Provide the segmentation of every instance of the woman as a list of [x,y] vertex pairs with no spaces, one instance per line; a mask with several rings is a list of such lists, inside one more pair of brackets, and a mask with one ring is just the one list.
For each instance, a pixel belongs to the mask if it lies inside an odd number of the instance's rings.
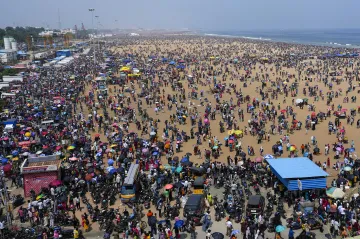
[[82,225],[86,233],[88,231],[89,227],[89,223],[83,215],[82,218]]

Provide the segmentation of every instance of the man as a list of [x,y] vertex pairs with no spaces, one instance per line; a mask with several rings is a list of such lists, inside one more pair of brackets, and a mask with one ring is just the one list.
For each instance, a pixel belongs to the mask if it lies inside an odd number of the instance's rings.
[[162,205],[162,200],[160,200],[162,199],[158,200],[157,204],[157,208],[159,216],[160,217],[162,217],[162,210],[161,212],[162,208],[163,204]]
[[291,226],[289,231],[288,238],[290,239],[294,239],[294,232],[292,227]]
[[74,236],[74,239],[78,239],[79,237],[79,232],[77,227],[75,227],[73,232]]
[[231,234],[233,226],[231,221],[229,217],[226,222],[226,227],[227,229],[226,234],[227,236],[231,236]]

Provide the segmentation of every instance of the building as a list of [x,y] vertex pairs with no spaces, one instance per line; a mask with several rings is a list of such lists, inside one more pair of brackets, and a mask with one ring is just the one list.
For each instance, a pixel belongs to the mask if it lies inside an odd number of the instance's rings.
[[307,157],[296,157],[294,158],[288,158],[266,159],[268,163],[272,172],[276,175],[279,181],[290,191],[304,190],[319,189],[326,189],[326,177],[329,175]]
[[34,190],[37,195],[43,187],[48,188],[50,183],[56,180],[60,179],[60,162],[57,155],[49,155],[51,156],[34,157],[30,157],[25,160],[21,166],[21,174],[23,175],[24,189],[24,193],[25,197],[31,196],[30,190]]
[[0,62],[3,63],[9,63],[13,62],[17,60],[17,50],[7,49],[3,49],[1,50],[0,51]]
[[71,55],[71,51],[67,49],[62,49],[64,50],[60,50],[56,52],[56,57],[64,56],[66,57],[70,57]]

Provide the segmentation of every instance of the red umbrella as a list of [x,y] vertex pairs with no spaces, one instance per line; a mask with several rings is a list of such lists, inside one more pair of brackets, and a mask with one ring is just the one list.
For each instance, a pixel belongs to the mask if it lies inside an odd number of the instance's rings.
[[44,136],[45,136],[49,133],[45,131],[44,131],[43,130],[41,134]]
[[61,146],[56,146],[56,148],[55,148],[57,151],[61,149],[63,147]]
[[171,184],[167,184],[167,186],[166,184],[164,188],[167,189],[172,189],[173,187],[173,185]]
[[12,165],[11,164],[7,164],[3,167],[3,171],[6,173],[11,171],[12,167]]
[[283,109],[279,112],[284,113],[287,111],[284,109]]
[[95,134],[95,137],[100,137],[100,134],[96,133],[98,134]]

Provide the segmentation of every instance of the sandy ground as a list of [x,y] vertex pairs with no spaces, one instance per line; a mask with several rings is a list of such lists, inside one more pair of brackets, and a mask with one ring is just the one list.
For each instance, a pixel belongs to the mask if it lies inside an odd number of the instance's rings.
[[[260,82],[256,80],[256,76],[260,77],[264,74],[269,74],[268,81],[287,81],[289,85],[295,81],[293,77],[289,79],[287,75],[294,75],[299,85],[299,91],[296,97],[280,95],[277,100],[270,100],[274,106],[280,105],[281,110],[290,105],[294,107],[297,119],[304,123],[307,116],[311,114],[307,107],[301,109],[292,105],[292,99],[308,98],[310,103],[316,106],[316,112],[327,112],[326,97],[315,102],[313,97],[305,96],[301,93],[307,82],[311,87],[316,85],[325,93],[330,90],[321,82],[319,75],[310,75],[313,82],[305,81],[304,69],[310,68],[317,72],[327,68],[321,60],[298,60],[293,67],[282,66],[277,73],[275,64],[263,63],[251,64],[251,76],[247,81],[248,85],[245,89],[242,82],[238,81],[240,77],[245,75],[245,68],[225,63],[226,61],[236,58],[241,62],[250,62],[244,58],[244,54],[253,54],[257,57],[270,55],[279,57],[292,52],[303,52],[307,50],[314,54],[319,49],[313,49],[300,46],[288,46],[272,44],[254,43],[235,41],[231,42],[219,39],[193,39],[191,40],[142,40],[140,44],[117,47],[111,49],[119,54],[131,53],[138,56],[137,61],[147,60],[147,56],[154,55],[170,57],[174,55],[180,58],[189,57],[198,57],[199,65],[193,64],[187,67],[184,72],[180,72],[180,76],[202,72],[198,69],[201,65],[205,68],[213,67],[213,70],[224,70],[228,66],[229,72],[222,81],[223,74],[216,77],[223,83],[230,84],[236,84],[236,89],[241,90],[245,96],[249,95],[251,99],[256,98],[261,99],[258,88],[262,87]],[[290,135],[290,142],[300,148],[301,144],[306,144],[310,142],[310,137],[315,136],[322,154],[314,156],[314,161],[326,162],[327,156],[331,161],[331,165],[336,162],[334,154],[330,149],[330,156],[324,155],[324,144],[331,144],[338,141],[334,134],[328,136],[328,120],[318,123],[315,131],[306,131],[304,127]],[[254,147],[255,156],[249,157],[253,160],[260,155],[259,150],[262,145],[264,149],[264,154],[271,153],[271,148],[283,135],[271,135],[270,142],[263,140],[261,144],[257,144],[257,138],[249,134],[244,136],[241,140],[244,151],[250,146]],[[339,85],[334,84],[333,91],[343,90],[342,96],[333,99],[334,106],[341,105],[349,110],[358,107],[358,103],[342,103],[349,84],[344,75],[336,77],[342,81]],[[170,114],[175,114],[175,106],[170,113],[165,106],[165,110],[156,114],[153,107],[148,107],[142,98],[143,106],[152,118],[160,120],[158,132],[163,132],[164,126],[163,122],[170,119]],[[356,135],[360,132],[356,127],[356,122],[359,118],[356,114],[354,126],[346,125],[346,119],[341,121],[349,141],[354,140],[357,149],[359,141]],[[219,124],[221,116],[217,115],[215,120],[211,120],[211,133],[223,143],[223,139],[228,136],[227,131],[220,133]],[[196,106],[200,116],[204,115],[205,107],[200,106],[200,99],[187,100],[182,104],[192,109]],[[207,98],[213,106],[217,105],[214,96],[209,90],[209,86],[197,84],[198,90],[203,90],[205,95],[202,99]],[[195,138],[183,144],[182,152],[174,154],[180,158],[187,152],[193,152],[193,146],[196,142]],[[240,106],[245,112],[244,122],[240,121],[236,115],[237,124],[243,131],[248,125],[247,121],[251,119],[251,114],[246,113],[246,103]],[[227,156],[234,158],[236,152],[230,152],[228,148],[223,147],[219,161],[226,163]],[[334,63],[338,71],[344,72],[346,68],[351,72],[351,67],[345,67],[346,58]],[[189,118],[186,125],[177,125],[178,129],[186,131],[190,135],[191,124]],[[233,98],[236,104],[235,93],[230,94],[224,93],[221,99],[227,101]],[[330,175],[328,181],[328,185],[338,172],[328,167],[327,171]],[[217,56],[223,59],[220,64],[214,65],[215,60],[210,60],[209,56]],[[195,163],[202,163],[205,157],[201,159],[196,156],[191,156],[190,160]],[[160,87],[165,90],[165,94],[179,94],[169,87]],[[208,147],[208,143],[204,141],[200,148],[204,152]],[[183,85],[187,93],[191,91],[185,79]],[[109,95],[114,96],[114,88],[119,89],[119,86],[107,86],[113,90]],[[357,87],[355,91],[349,92],[348,97],[357,95]],[[136,126],[132,123],[129,130],[137,132]],[[137,109],[136,102],[131,101],[130,106]],[[159,66],[158,70],[167,67],[167,63]],[[94,231],[98,231],[98,227],[96,223],[92,227]],[[302,69],[302,75],[298,78],[298,69]],[[101,139],[105,141],[106,137],[101,131]],[[84,106],[84,116],[89,113]],[[121,203],[117,202],[115,207],[122,207]],[[202,77],[198,80],[205,82],[207,80]],[[335,119],[333,115],[330,119],[333,123]],[[135,83],[137,92],[140,87]],[[356,58],[354,64],[359,63]],[[80,218],[79,211],[76,216]],[[287,152],[282,156],[287,157]],[[268,124],[266,129],[270,129]],[[156,77],[156,81],[160,80]]]

